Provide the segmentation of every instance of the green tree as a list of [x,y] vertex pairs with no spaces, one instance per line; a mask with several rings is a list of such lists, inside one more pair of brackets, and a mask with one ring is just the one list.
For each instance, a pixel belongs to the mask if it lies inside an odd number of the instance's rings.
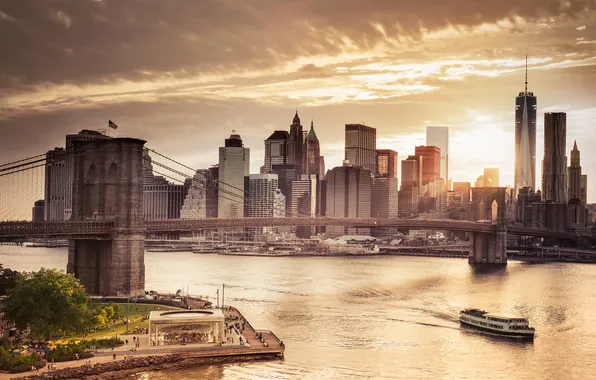
[[12,270],[8,268],[3,268],[2,264],[0,264],[0,296],[6,295],[8,290],[12,289],[15,287],[18,280],[21,276],[19,272]]
[[103,326],[109,323],[110,320],[108,319],[106,311],[104,308],[99,308],[94,317],[94,324],[97,326]]
[[30,329],[29,337],[37,339],[45,339],[74,336],[85,333],[93,324],[93,314],[88,307],[88,298],[82,285],[74,276],[54,269],[48,269],[42,268],[39,272],[24,273],[14,288],[8,292],[4,309],[6,317],[17,325],[21,330]]

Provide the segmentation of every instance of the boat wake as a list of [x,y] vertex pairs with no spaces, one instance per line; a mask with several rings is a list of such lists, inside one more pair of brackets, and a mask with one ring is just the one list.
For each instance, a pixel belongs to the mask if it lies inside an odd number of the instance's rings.
[[412,307],[405,307],[405,309],[406,309],[419,312],[435,317],[435,318],[451,322],[456,322],[458,324],[459,320],[458,316],[453,314],[439,311],[431,309]]
[[403,323],[412,324],[430,327],[435,327],[449,329],[458,330],[459,328],[455,326],[450,326],[438,324],[429,323],[425,322],[421,322],[396,318],[388,318],[388,320],[393,321],[401,322]]

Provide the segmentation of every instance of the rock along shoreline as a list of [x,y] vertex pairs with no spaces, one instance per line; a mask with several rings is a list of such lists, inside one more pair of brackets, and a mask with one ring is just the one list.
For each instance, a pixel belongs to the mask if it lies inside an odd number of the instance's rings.
[[120,379],[141,372],[172,369],[184,367],[195,367],[205,365],[213,365],[252,361],[261,361],[275,359],[281,359],[278,355],[265,353],[261,354],[256,353],[247,355],[235,355],[215,357],[192,357],[191,354],[180,354],[160,355],[141,357],[111,362],[99,363],[89,366],[85,365],[77,367],[71,367],[57,370],[50,372],[43,372],[24,377],[18,379],[35,380],[84,379]]

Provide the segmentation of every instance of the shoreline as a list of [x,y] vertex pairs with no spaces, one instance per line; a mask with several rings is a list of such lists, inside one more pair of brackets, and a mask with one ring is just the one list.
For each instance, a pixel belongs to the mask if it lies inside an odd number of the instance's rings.
[[239,355],[208,357],[195,357],[191,353],[186,354],[174,354],[152,355],[137,357],[130,359],[104,362],[92,364],[91,366],[84,365],[68,367],[50,372],[41,370],[40,372],[32,374],[28,373],[12,375],[11,379],[32,380],[49,380],[72,379],[119,379],[139,373],[180,368],[197,367],[208,365],[216,365],[255,361],[283,360],[283,358],[271,353],[255,353],[244,355]]
[[[468,253],[462,254],[457,252],[441,254],[405,252],[382,252],[380,253],[365,253],[361,254],[343,253],[324,254],[314,253],[282,254],[276,255],[272,254],[238,253],[193,253],[199,255],[212,255],[210,254],[225,256],[252,257],[268,257],[272,258],[281,257],[343,257],[378,257],[383,256],[420,257],[430,257],[450,259],[468,259]],[[544,257],[516,255],[506,257],[508,261],[513,261],[531,263],[565,263],[588,264],[596,264],[596,261],[568,258]]]

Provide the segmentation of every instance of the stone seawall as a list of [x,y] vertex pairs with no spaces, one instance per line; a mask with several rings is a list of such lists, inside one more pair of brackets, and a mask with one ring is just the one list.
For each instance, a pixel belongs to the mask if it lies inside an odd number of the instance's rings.
[[268,360],[281,358],[277,355],[273,354],[256,354],[213,357],[202,357],[198,358],[192,357],[192,353],[182,355],[178,354],[173,355],[153,356],[141,357],[97,364],[90,366],[84,366],[70,368],[66,368],[50,372],[45,372],[21,378],[28,380],[50,380],[73,379],[120,379],[141,372],[160,370],[173,369],[179,367],[188,367],[204,365],[225,364],[239,362]]

